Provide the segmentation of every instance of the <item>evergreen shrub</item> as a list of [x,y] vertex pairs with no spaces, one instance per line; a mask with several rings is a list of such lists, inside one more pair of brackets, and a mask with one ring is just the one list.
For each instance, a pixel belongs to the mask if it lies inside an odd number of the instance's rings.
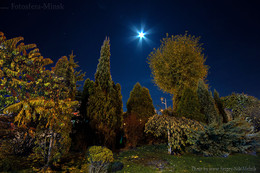
[[201,154],[205,156],[227,156],[232,153],[247,153],[251,151],[256,149],[257,146],[259,146],[259,133],[253,133],[253,129],[248,122],[242,119],[236,119],[231,121],[220,126],[213,124],[205,126],[203,131],[198,131],[195,136],[194,141],[194,145],[191,146],[191,148],[194,153]]

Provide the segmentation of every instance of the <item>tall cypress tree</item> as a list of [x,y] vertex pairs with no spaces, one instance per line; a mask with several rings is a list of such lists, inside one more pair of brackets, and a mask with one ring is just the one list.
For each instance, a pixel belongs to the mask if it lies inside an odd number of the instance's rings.
[[99,62],[96,70],[95,77],[95,85],[100,87],[104,92],[110,92],[110,91],[113,87],[113,83],[110,70],[110,58],[111,54],[110,53],[110,49],[109,38],[106,37],[106,38],[101,49]]
[[219,123],[218,114],[217,109],[215,105],[214,100],[211,93],[208,90],[203,80],[201,78],[198,82],[198,86],[197,90],[198,98],[200,103],[201,109],[201,113],[205,115],[208,124],[216,123]]
[[130,94],[130,96],[127,102],[127,113],[133,113],[137,115],[137,118],[147,118],[153,115],[154,115],[155,111],[153,104],[152,99],[150,95],[149,90],[146,88],[141,86],[139,82],[137,82],[134,87]]
[[89,98],[89,105],[87,109],[87,115],[90,120],[90,124],[93,129],[95,129],[97,135],[96,144],[104,145],[110,148],[114,148],[115,146],[116,134],[122,126],[122,120],[123,108],[121,91],[121,87],[119,84],[115,84],[112,80],[110,69],[110,45],[109,40],[110,39],[106,38],[101,48],[99,63],[95,75],[95,81],[94,85],[93,94]]

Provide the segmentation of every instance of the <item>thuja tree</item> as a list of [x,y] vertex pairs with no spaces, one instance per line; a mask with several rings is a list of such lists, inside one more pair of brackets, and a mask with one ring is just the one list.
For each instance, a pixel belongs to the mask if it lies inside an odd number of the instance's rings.
[[177,106],[177,112],[178,116],[182,116],[191,119],[196,120],[202,122],[206,122],[205,115],[200,112],[201,107],[200,106],[198,98],[197,93],[190,89],[191,88],[185,88],[183,92],[180,100]]
[[198,82],[198,86],[197,91],[199,101],[201,109],[201,113],[205,115],[206,119],[206,123],[209,124],[215,123],[219,124],[221,121],[219,116],[217,110],[214,100],[211,93],[207,88],[203,80],[201,78]]
[[70,123],[70,119],[72,115],[73,108],[77,103],[69,98],[64,81],[56,76],[55,76],[53,71],[45,70],[44,66],[49,64],[53,61],[42,57],[35,45],[25,45],[22,43],[18,45],[16,44],[24,38],[20,37],[8,40],[1,36],[1,44],[3,48],[2,54],[5,59],[2,59],[3,75],[2,79],[6,79],[2,86],[8,90],[12,90],[12,94],[18,98],[18,102],[9,106],[4,109],[4,114],[11,114],[15,115],[15,123],[19,126],[27,127],[32,123],[36,127],[36,131],[33,131],[36,141],[36,146],[34,149],[34,155],[42,161],[47,167],[53,161],[57,160],[64,152],[68,151],[70,142],[69,133],[71,124]]
[[144,119],[144,120],[148,118],[154,114],[155,112],[155,110],[153,104],[152,99],[150,95],[149,90],[146,88],[141,86],[139,82],[137,83],[136,83],[133,89],[130,94],[130,96],[127,102],[127,113],[132,113],[137,115],[137,118]]
[[96,131],[97,136],[96,143],[100,145],[104,145],[110,148],[115,148],[116,135],[117,131],[119,131],[122,126],[122,119],[123,121],[122,115],[123,111],[122,106],[122,102],[121,87],[119,84],[115,84],[112,80],[110,69],[110,45],[109,40],[110,39],[106,38],[101,48],[100,57],[99,61],[95,75],[95,81],[94,85],[93,94],[89,98],[89,104],[87,112],[88,118],[89,118],[91,127]]
[[141,86],[139,82],[137,82],[134,87],[130,94],[130,96],[127,102],[127,113],[124,117],[124,131],[127,141],[128,145],[131,146],[136,147],[137,144],[144,143],[145,141],[144,127],[146,122],[147,122],[148,118],[155,114],[155,110],[153,104],[149,91],[147,88]]
[[224,105],[222,100],[220,99],[219,94],[215,89],[214,92],[214,100],[219,114],[221,118],[223,123],[227,123],[228,121],[228,116],[226,112],[225,111]]
[[167,110],[165,111],[164,111],[163,115],[155,115],[149,118],[149,119],[145,126],[145,132],[147,133],[151,133],[158,137],[159,136],[163,135],[168,136],[168,142],[169,146],[167,147],[171,148],[169,154],[173,154],[171,153],[174,152],[174,154],[179,154],[185,151],[185,147],[193,144],[194,131],[202,130],[203,126],[198,122],[197,121],[188,119],[184,117],[176,117],[171,115],[171,111]]
[[152,73],[154,82],[158,87],[164,91],[174,95],[173,103],[175,108],[181,96],[182,92],[185,87],[195,89],[197,85],[197,81],[201,78],[203,79],[207,76],[208,68],[205,64],[205,59],[201,45],[199,42],[199,38],[194,36],[188,35],[187,33],[184,35],[178,35],[169,37],[168,34],[161,41],[161,46],[157,49],[150,53],[148,60]]

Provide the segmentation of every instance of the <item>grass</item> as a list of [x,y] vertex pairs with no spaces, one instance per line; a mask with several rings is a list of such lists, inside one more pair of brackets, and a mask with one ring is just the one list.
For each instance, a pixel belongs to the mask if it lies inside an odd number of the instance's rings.
[[225,172],[231,173],[240,172],[260,172],[260,157],[256,156],[241,154],[235,154],[225,158],[221,157],[206,157],[198,156],[190,154],[187,154],[180,156],[167,155],[167,145],[158,145],[154,146],[150,145],[151,146],[146,146],[140,147],[136,149],[122,152],[116,157],[116,161],[120,162],[124,164],[124,168],[116,173],[138,173],[161,172],[165,173],[172,172],[179,173],[202,172],[208,172],[212,173],[216,172],[220,173]]
[[[121,152],[117,154],[114,154],[115,162],[120,162],[124,165],[122,170],[115,172],[118,173],[160,173],[158,172],[167,173],[189,173],[193,172],[204,173],[204,172],[211,173],[233,173],[240,172],[238,173],[249,172],[260,172],[260,159],[259,155],[255,156],[243,154],[237,154],[231,155],[225,158],[223,157],[203,157],[190,154],[186,154],[181,156],[174,156],[167,153],[167,145],[146,145],[135,149],[127,150]],[[76,153],[69,153],[65,158],[65,160],[62,160],[61,164],[50,172],[68,172],[75,173],[86,172],[87,168],[82,168],[88,165],[82,165],[84,162],[84,154]],[[11,171],[14,172],[24,173],[27,172],[36,172],[26,166],[25,163],[16,162],[15,166],[23,167],[25,169],[18,171]],[[22,159],[15,158],[20,161],[26,161]],[[238,170],[240,169],[244,169],[244,171]],[[252,170],[250,171],[250,167]],[[253,169],[257,169],[254,171]]]

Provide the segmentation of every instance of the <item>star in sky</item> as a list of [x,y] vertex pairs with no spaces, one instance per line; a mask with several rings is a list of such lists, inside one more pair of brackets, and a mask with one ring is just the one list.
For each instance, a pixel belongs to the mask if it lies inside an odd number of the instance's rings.
[[145,34],[142,30],[141,32],[139,32],[138,36],[140,39],[145,38],[145,36],[144,38]]

